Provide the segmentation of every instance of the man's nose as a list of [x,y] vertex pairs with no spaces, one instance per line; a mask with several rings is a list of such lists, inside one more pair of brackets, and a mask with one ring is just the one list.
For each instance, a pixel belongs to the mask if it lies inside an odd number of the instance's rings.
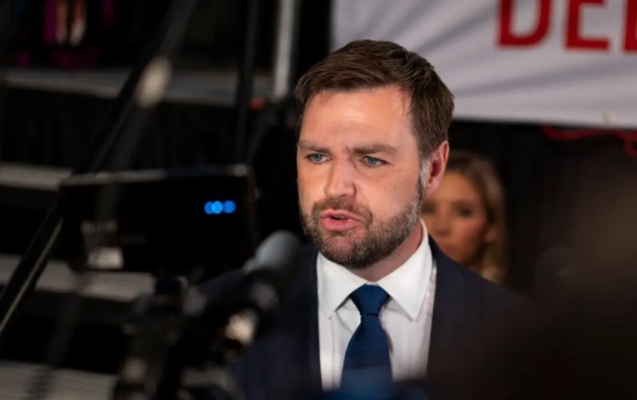
[[356,188],[353,177],[354,173],[353,168],[344,162],[333,162],[329,174],[328,179],[324,187],[324,193],[327,198],[350,197],[354,196],[356,192]]

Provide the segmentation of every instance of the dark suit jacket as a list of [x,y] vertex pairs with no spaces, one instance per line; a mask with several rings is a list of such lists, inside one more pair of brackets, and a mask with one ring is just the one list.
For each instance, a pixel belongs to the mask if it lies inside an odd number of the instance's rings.
[[[518,398],[529,393],[528,383],[537,365],[538,347],[541,329],[540,319],[534,307],[523,298],[485,280],[447,258],[434,242],[430,242],[437,269],[436,287],[427,377],[414,383],[425,387],[431,398],[453,399],[458,398]],[[246,352],[235,368],[236,377],[249,400],[267,400],[302,399],[303,395],[321,392],[321,379],[319,354],[317,281],[316,262],[317,250],[311,246],[304,248],[301,264],[287,300],[283,305],[265,334]],[[212,293],[238,279],[238,275],[230,273],[201,286],[200,290]]]

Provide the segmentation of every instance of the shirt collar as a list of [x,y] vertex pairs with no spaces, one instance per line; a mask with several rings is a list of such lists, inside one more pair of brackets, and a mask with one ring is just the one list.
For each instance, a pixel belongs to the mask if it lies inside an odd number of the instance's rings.
[[[431,250],[428,243],[428,236],[425,224],[421,221],[423,232],[422,240],[416,251],[399,268],[375,283],[385,290],[397,304],[412,320],[416,319],[421,310],[432,267],[432,259]],[[326,317],[330,318],[337,309],[345,303],[351,293],[362,285],[370,282],[354,274],[346,268],[329,260],[319,252],[317,260],[317,268],[319,307]]]

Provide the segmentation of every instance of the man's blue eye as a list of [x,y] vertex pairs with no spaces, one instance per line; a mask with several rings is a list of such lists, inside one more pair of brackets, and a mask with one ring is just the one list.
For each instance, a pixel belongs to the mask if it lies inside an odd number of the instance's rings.
[[365,162],[368,166],[370,166],[374,167],[382,165],[384,162],[381,160],[374,157],[372,157],[368,156],[364,158]]
[[309,160],[316,163],[319,163],[323,161],[325,156],[321,154],[312,154],[308,156],[308,158]]

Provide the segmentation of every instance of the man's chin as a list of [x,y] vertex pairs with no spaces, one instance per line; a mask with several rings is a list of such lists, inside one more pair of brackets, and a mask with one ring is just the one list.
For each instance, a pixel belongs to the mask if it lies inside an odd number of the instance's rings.
[[333,253],[345,254],[350,252],[352,248],[352,243],[351,239],[343,236],[337,236],[335,237],[323,237],[322,243],[323,247]]
[[351,250],[356,242],[360,242],[362,238],[357,234],[356,230],[352,229],[353,230],[334,232],[326,231],[322,230],[320,234],[320,238],[325,247],[328,247],[336,249],[339,251],[346,251]]
[[352,245],[349,239],[341,236],[339,237],[328,237],[330,238],[323,237],[321,245],[321,253],[328,255],[332,258],[336,258],[340,260],[344,260],[351,253],[352,249]]
[[321,248],[319,249],[324,256],[333,262],[351,269],[350,263],[352,259],[354,248],[352,241],[348,238],[344,237],[333,237],[329,238],[324,238]]
[[350,261],[350,253],[334,251],[327,250],[323,251],[322,250],[322,254],[329,260],[348,269],[352,269]]

